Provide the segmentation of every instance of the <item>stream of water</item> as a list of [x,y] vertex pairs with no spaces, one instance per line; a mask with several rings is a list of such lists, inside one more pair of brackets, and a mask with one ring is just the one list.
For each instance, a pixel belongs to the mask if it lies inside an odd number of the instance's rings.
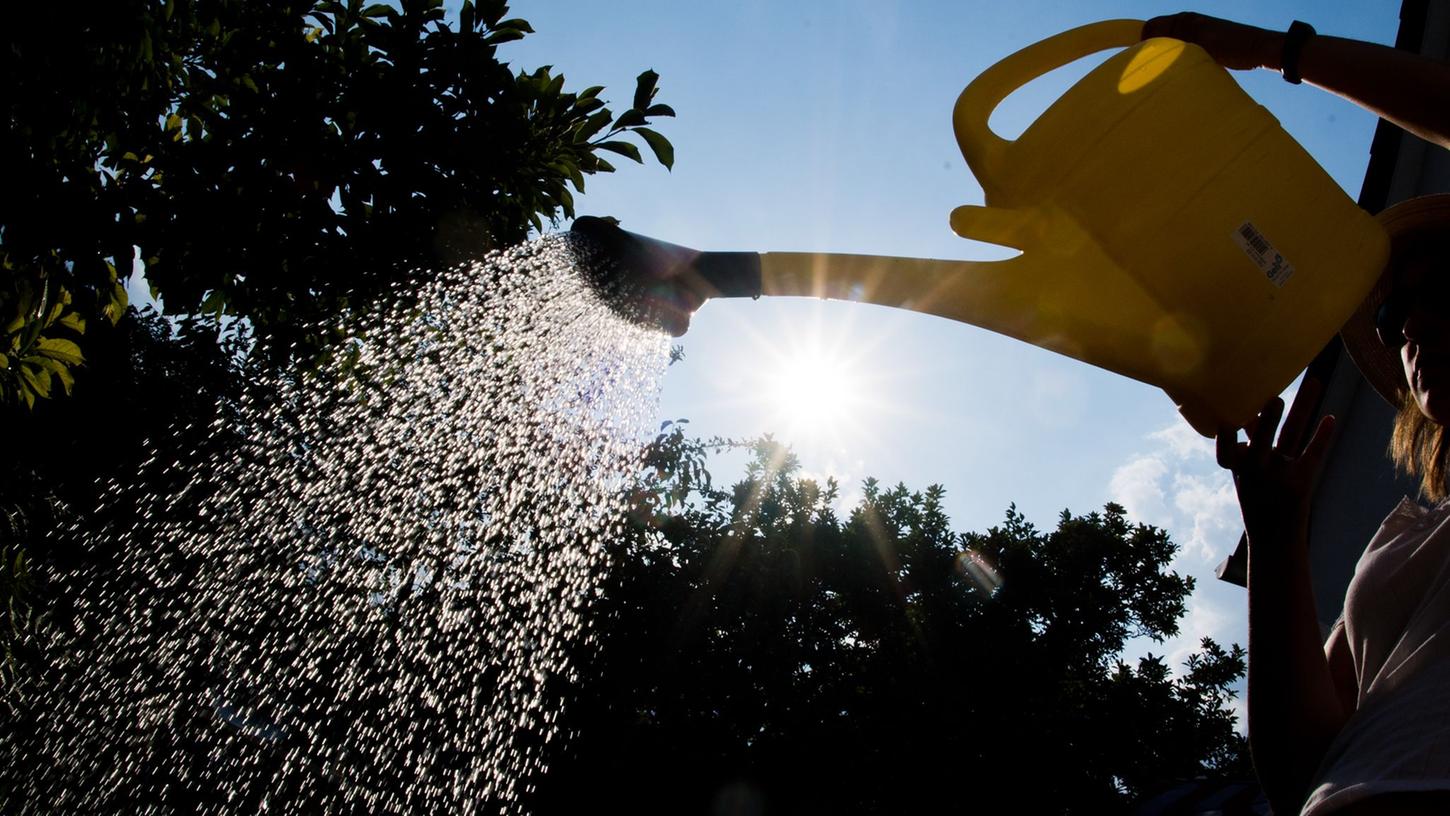
[[56,577],[78,627],[35,737],[11,748],[11,801],[38,812],[509,812],[538,777],[571,676],[565,648],[591,639],[588,611],[604,564],[602,543],[626,522],[625,489],[638,471],[668,354],[668,338],[616,317],[578,273],[585,250],[566,237],[549,237],[443,273],[363,326],[319,376],[263,382],[235,420],[214,434],[236,440],[190,462],[150,461],[137,481],[161,477],[183,489],[149,494],[126,526],[82,533],[82,545],[110,555],[82,573]]

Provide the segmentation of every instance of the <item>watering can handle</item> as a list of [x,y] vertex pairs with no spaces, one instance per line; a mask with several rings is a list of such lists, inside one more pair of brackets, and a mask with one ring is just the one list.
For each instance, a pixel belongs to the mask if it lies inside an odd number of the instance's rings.
[[1107,49],[1131,46],[1140,41],[1143,21],[1123,19],[1103,21],[1071,29],[1029,46],[1003,59],[985,71],[968,85],[960,95],[953,111],[954,132],[965,159],[978,179],[984,182],[994,177],[1001,167],[1003,154],[1010,142],[992,132],[988,124],[991,113],[1012,92],[1034,79],[1084,56]]

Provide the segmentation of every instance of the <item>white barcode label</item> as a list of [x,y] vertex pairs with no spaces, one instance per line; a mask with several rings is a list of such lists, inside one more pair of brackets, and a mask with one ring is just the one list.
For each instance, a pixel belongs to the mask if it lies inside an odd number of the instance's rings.
[[1295,269],[1252,222],[1246,220],[1233,234],[1234,241],[1276,287],[1281,287],[1293,276]]

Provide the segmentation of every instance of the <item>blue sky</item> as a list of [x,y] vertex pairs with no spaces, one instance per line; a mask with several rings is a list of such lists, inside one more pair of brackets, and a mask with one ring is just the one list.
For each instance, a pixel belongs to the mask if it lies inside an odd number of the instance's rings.
[[[960,239],[947,226],[951,208],[983,199],[953,140],[949,112],[967,81],[1007,54],[1067,28],[1103,19],[1151,17],[1183,8],[1159,2],[776,2],[697,3],[629,1],[607,3],[554,1],[514,4],[511,14],[529,19],[538,33],[500,52],[519,69],[553,64],[575,89],[602,83],[618,107],[627,107],[636,74],[649,67],[661,74],[659,98],[679,113],[659,126],[677,148],[675,170],[622,164],[614,176],[590,178],[579,213],[617,216],[627,229],[701,249],[827,251],[927,257],[1000,259],[1001,249]],[[689,419],[698,435],[746,436],[771,431],[793,444],[807,472],[841,478],[848,499],[867,475],[920,488],[935,482],[947,486],[947,506],[958,529],[982,529],[1000,521],[1009,502],[1045,528],[1063,507],[1082,513],[1117,500],[1137,519],[1167,527],[1183,548],[1176,566],[1200,581],[1181,639],[1152,649],[1177,659],[1203,634],[1238,643],[1246,642],[1243,590],[1217,582],[1211,569],[1233,549],[1241,530],[1229,479],[1213,463],[1211,445],[1180,421],[1171,402],[1156,389],[964,324],[875,306],[799,299],[707,302],[682,342],[687,357],[666,378],[661,417]],[[1359,192],[1375,119],[1331,94],[1259,72],[1235,74],[1246,91],[1271,111],[1352,197]],[[1398,1],[1372,0],[1346,4],[1254,1],[1214,3],[1213,14],[1281,30],[1301,18],[1326,33],[1392,44],[1398,25]],[[1014,136],[1094,62],[1091,58],[1036,81],[1009,98],[991,120],[1000,135]],[[802,421],[784,393],[812,358],[840,373],[804,390],[844,389],[848,407],[819,422]]]

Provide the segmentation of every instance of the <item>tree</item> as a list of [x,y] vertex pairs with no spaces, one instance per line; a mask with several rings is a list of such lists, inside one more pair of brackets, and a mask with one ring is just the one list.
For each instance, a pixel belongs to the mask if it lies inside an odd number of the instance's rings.
[[614,565],[595,613],[597,643],[580,650],[579,698],[564,704],[565,751],[552,764],[536,807],[561,813],[588,800],[679,812],[752,803],[771,812],[1113,812],[1167,780],[1209,773],[1247,773],[1246,756],[1227,703],[1244,668],[1244,651],[1207,641],[1176,678],[1157,656],[1128,667],[1118,658],[1129,636],[1173,636],[1193,582],[1166,569],[1176,548],[1163,530],[1129,523],[1117,505],[1080,517],[1064,512],[1054,532],[1039,532],[1011,507],[1003,524],[982,533],[951,533],[938,485],[919,493],[866,481],[863,498],[845,519],[837,515],[838,487],[800,477],[794,455],[769,439],[756,443],[746,477],[726,491],[710,486],[702,446],[675,430],[659,437],[649,485],[637,494],[640,514],[633,534],[614,543]]
[[525,19],[509,18],[505,0],[464,1],[454,28],[445,19],[442,0],[404,0],[397,4],[334,0],[259,3],[233,0],[123,0],[78,12],[51,4],[24,4],[8,14],[0,65],[7,79],[0,98],[5,123],[0,150],[12,163],[0,204],[0,398],[28,403],[69,387],[82,353],[75,336],[98,319],[118,320],[126,308],[125,281],[137,260],[170,313],[245,319],[275,357],[306,360],[324,349],[340,322],[430,268],[523,240],[530,229],[573,213],[573,193],[584,190],[586,175],[612,171],[606,151],[643,161],[638,145],[619,137],[636,135],[669,168],[674,149],[649,123],[674,111],[655,101],[657,74],[641,73],[629,109],[615,117],[597,86],[566,93],[564,77],[548,67],[516,72],[499,58],[498,48],[533,31]]
[[[368,4],[355,0],[120,0],[81,9],[31,2],[8,10],[0,52],[0,150],[9,162],[0,201],[0,425],[13,441],[0,474],[0,628],[6,655],[21,653],[45,594],[28,564],[62,557],[39,545],[60,517],[95,505],[98,484],[131,471],[148,433],[153,445],[188,444],[165,425],[206,424],[219,402],[236,397],[243,379],[234,358],[257,340],[251,364],[308,365],[323,355],[351,319],[449,263],[520,241],[547,222],[573,215],[573,193],[584,190],[586,176],[613,170],[606,153],[644,161],[633,134],[668,168],[674,149],[649,123],[674,111],[655,101],[657,74],[641,72],[628,109],[615,116],[598,85],[572,92],[551,68],[517,71],[500,58],[499,48],[532,32],[527,20],[509,17],[505,0],[465,1],[451,23],[438,0]],[[125,282],[138,262],[172,320],[170,326],[127,313]],[[194,370],[203,372],[193,391],[174,392],[167,384]],[[150,450],[164,460],[187,452]],[[219,333],[232,347],[218,353]],[[174,373],[152,363],[181,365]]]

